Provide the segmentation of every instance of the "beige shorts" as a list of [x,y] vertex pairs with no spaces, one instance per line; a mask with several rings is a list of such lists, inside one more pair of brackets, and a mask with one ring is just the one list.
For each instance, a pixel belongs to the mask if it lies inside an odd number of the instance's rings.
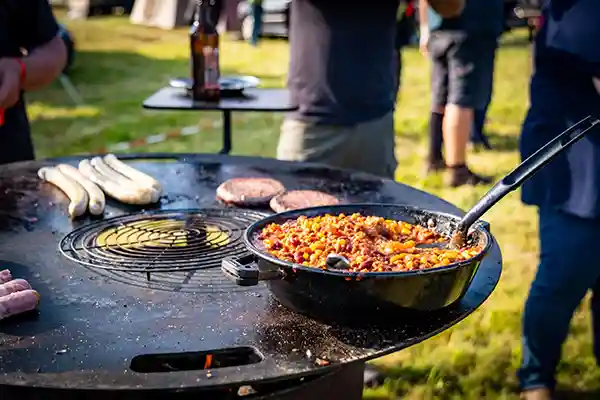
[[337,167],[358,170],[384,177],[393,179],[397,164],[394,151],[395,145],[393,111],[380,118],[353,126],[343,126],[317,125],[291,119],[287,119],[283,122],[276,156],[279,160],[322,163]]

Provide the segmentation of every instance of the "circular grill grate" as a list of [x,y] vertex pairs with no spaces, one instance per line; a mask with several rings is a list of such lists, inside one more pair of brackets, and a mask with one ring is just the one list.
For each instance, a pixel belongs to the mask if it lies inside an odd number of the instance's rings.
[[227,256],[241,256],[247,253],[242,236],[247,226],[268,214],[258,211],[234,209],[199,209],[195,210],[167,210],[116,217],[78,228],[64,237],[60,244],[60,252],[68,258],[106,277],[125,283],[148,288],[176,291],[230,291],[240,288],[225,278],[220,271],[221,260]]

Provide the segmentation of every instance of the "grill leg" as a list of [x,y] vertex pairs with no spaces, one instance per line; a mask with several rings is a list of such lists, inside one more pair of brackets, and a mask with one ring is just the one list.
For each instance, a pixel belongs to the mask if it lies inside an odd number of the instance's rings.
[[223,147],[220,152],[220,154],[229,154],[232,148],[231,127],[231,110],[223,110]]

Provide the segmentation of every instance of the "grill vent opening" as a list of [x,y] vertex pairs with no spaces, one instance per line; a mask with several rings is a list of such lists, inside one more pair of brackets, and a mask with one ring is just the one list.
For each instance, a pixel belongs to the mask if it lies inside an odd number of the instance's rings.
[[133,358],[130,365],[130,369],[139,373],[157,373],[187,371],[206,370],[254,364],[261,362],[263,359],[262,355],[253,347],[238,347],[207,351],[138,355]]

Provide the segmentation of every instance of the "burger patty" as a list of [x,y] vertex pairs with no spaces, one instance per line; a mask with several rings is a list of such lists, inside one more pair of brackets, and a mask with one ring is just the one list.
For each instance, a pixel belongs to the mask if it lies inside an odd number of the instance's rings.
[[216,195],[218,199],[226,203],[244,206],[254,206],[266,204],[275,196],[284,192],[285,188],[282,183],[274,179],[268,178],[233,178],[222,183],[216,190]]
[[270,207],[276,212],[282,212],[291,210],[318,206],[335,205],[339,203],[339,200],[333,196],[323,192],[311,190],[296,190],[294,191],[289,191],[273,197],[270,202]]

